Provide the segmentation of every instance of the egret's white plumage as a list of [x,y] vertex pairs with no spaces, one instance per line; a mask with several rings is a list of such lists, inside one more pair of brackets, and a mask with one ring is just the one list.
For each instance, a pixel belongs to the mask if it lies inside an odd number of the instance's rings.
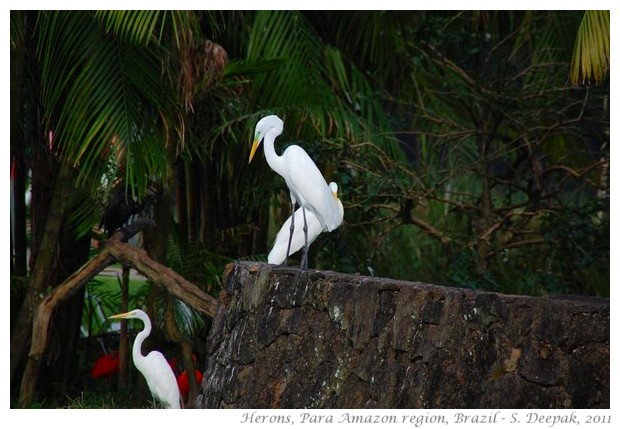
[[[255,135],[249,159],[250,163],[260,143],[264,141],[264,149],[267,162],[274,171],[283,177],[289,189],[292,206],[292,219],[295,215],[295,204],[299,204],[304,222],[307,226],[306,209],[312,211],[322,230],[332,231],[338,227],[342,221],[339,212],[337,201],[333,198],[331,190],[320,171],[304,149],[296,145],[292,145],[286,148],[282,155],[277,155],[274,146],[275,138],[283,132],[283,121],[274,114],[263,118],[258,122],[255,128]],[[307,267],[307,249],[308,243],[307,234],[304,234],[304,255],[300,266]],[[291,243],[296,222],[291,223],[291,231],[289,237]],[[287,256],[291,253],[287,251]]]
[[[286,259],[286,254],[292,218],[291,215],[283,224],[277,235],[272,248],[268,256],[268,263],[282,265]],[[304,245],[303,223],[301,209],[300,207],[295,213],[295,221],[294,230],[289,253],[291,255],[300,250]],[[308,229],[307,233],[308,239],[308,248],[321,232],[325,231],[312,210],[306,210],[306,216]],[[342,223],[344,212],[343,206],[337,195],[338,187],[336,183],[330,182],[329,186],[336,201],[340,220],[338,224]]]
[[133,345],[132,354],[133,360],[136,367],[143,375],[154,398],[162,403],[165,408],[181,408],[182,404],[177,382],[176,378],[170,366],[161,352],[153,350],[147,356],[142,355],[141,348],[143,341],[147,338],[151,331],[151,323],[147,314],[141,310],[137,309],[129,312],[110,316],[110,318],[119,319],[138,319],[142,321],[144,325],[144,329],[137,335]]

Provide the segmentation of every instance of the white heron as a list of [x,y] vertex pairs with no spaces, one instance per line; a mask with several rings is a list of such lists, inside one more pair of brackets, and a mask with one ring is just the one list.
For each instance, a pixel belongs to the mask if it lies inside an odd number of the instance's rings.
[[306,209],[311,210],[321,226],[321,230],[331,231],[337,228],[342,221],[336,201],[333,197],[331,190],[321,173],[306,151],[299,146],[293,145],[287,147],[281,156],[276,154],[274,146],[275,138],[283,132],[283,121],[274,114],[263,118],[256,124],[254,139],[248,162],[251,162],[260,143],[264,141],[264,149],[267,162],[274,171],[283,177],[289,189],[292,206],[289,240],[285,258],[285,262],[288,258],[295,225],[295,205],[299,203],[304,221],[304,240],[303,253],[300,266],[307,269],[308,231],[308,226],[306,216]]
[[[268,256],[268,263],[280,265],[283,264],[287,256],[286,252],[292,218],[291,215],[283,224],[277,235],[272,248]],[[299,231],[303,228],[300,217],[302,207],[296,210],[296,216],[294,231],[289,250],[291,255],[301,249],[304,245],[304,237],[302,231]],[[312,210],[307,210],[306,215],[308,231],[307,229],[308,248],[321,232],[325,231]],[[332,181],[329,186],[336,201],[339,212],[340,222],[342,222],[344,211],[342,203],[338,198],[338,185]]]
[[176,378],[169,364],[161,352],[155,350],[150,352],[147,356],[142,355],[141,348],[143,341],[147,338],[151,331],[151,322],[147,314],[143,310],[136,309],[129,312],[115,315],[108,317],[114,319],[138,319],[142,321],[144,325],[143,330],[137,335],[133,345],[132,354],[133,360],[136,367],[142,374],[146,380],[151,393],[155,399],[162,403],[165,408],[182,408],[181,398]]

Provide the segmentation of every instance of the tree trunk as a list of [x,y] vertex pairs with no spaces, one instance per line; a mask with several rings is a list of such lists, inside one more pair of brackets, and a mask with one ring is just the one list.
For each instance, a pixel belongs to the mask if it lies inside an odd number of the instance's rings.
[[48,278],[56,248],[65,210],[67,206],[69,195],[74,186],[73,179],[73,172],[71,166],[63,162],[59,166],[59,171],[45,225],[38,250],[33,270],[30,284],[11,335],[10,350],[11,378],[11,385],[15,377],[18,365],[25,356],[25,352],[29,344],[27,340],[30,334],[32,323],[32,318],[35,310],[41,301],[42,291],[49,286]]
[[[125,319],[121,319],[121,323],[119,345],[119,361],[118,386],[119,390],[126,388],[128,381],[128,377],[130,350],[128,333],[127,320]],[[129,311],[129,292],[130,266],[123,264],[122,267],[121,295],[121,307],[118,312],[124,313]]]
[[188,237],[188,218],[186,197],[187,199],[187,192],[186,188],[189,186],[186,182],[185,174],[186,164],[185,160],[177,163],[175,170],[175,186],[174,191],[176,196],[175,201],[175,208],[176,220],[181,236]]
[[[27,130],[37,129],[37,125],[35,115],[24,115],[24,106],[29,104],[29,94],[24,83],[29,69],[35,66],[31,57],[26,54],[27,50],[22,46],[11,48],[10,71],[11,75],[10,82],[10,140],[12,171],[13,197],[12,216],[13,228],[12,233],[14,257],[14,276],[25,277],[27,273],[26,211],[25,196],[27,172],[25,155]],[[32,24],[27,13],[23,16],[25,29],[29,30]]]
[[207,249],[212,252],[221,253],[220,244],[216,233],[218,225],[215,209],[218,205],[217,194],[217,178],[211,165],[208,164],[200,168],[199,173],[201,179],[201,183],[199,187],[199,191],[193,194],[200,199],[200,219],[201,219],[199,236],[201,241],[205,244]]
[[43,299],[36,309],[31,335],[31,345],[27,363],[22,379],[20,395],[20,406],[27,407],[33,398],[40,368],[42,359],[49,343],[49,326],[57,306],[62,302],[69,298],[99,272],[115,261],[108,249],[104,249],[98,256],[89,262],[71,276],[61,285]]
[[[81,291],[62,303],[58,312],[58,316],[55,320],[55,331],[54,342],[48,347],[54,351],[47,354],[48,358],[45,367],[43,379],[45,383],[39,383],[39,387],[45,397],[67,396],[74,384],[70,381],[75,379],[76,373],[76,359],[81,327],[84,302],[84,287]],[[90,248],[90,236],[76,238],[74,229],[65,222],[61,230],[61,238],[59,242],[59,253],[58,268],[53,270],[59,275],[49,279],[54,284],[58,284],[66,279],[88,261]]]
[[571,408],[608,408],[610,404],[610,349],[609,300],[584,297],[539,297],[506,295],[402,281],[276,266],[261,263],[241,262],[228,267],[216,318],[207,342],[207,366],[196,408]]
[[14,256],[14,275],[20,277],[27,277],[27,245],[26,222],[26,204],[25,200],[26,186],[26,168],[23,151],[23,146],[18,145],[20,148],[13,159],[14,176],[13,177],[13,197],[12,218],[13,228],[11,237],[12,237]]
[[[155,223],[157,226],[152,232],[144,236],[144,248],[147,254],[155,261],[162,264],[166,263],[167,255],[168,241],[172,219],[173,207],[173,199],[172,190],[173,178],[165,178],[156,185],[157,189],[154,216]],[[155,314],[157,303],[160,297],[165,298],[166,291],[156,284],[150,288],[146,301],[147,314]],[[151,350],[158,349],[162,343],[163,333],[157,324],[153,324],[151,335],[144,340],[143,347],[145,353]],[[169,154],[169,164],[174,165],[171,160],[173,156],[172,151]]]

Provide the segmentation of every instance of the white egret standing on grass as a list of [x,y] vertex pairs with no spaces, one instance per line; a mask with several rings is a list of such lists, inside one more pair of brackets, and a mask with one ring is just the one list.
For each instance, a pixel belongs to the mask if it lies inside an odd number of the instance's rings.
[[[280,265],[283,264],[286,258],[287,244],[290,232],[290,225],[293,217],[291,215],[283,224],[277,235],[272,248],[268,256],[268,263]],[[325,230],[321,225],[313,211],[307,209],[306,216],[308,229],[307,232],[308,247],[317,238],[319,234]],[[291,255],[301,249],[304,245],[304,236],[300,230],[303,226],[300,220],[295,220],[294,231],[289,250]],[[342,222],[344,211],[342,203],[338,198],[338,185],[332,181],[329,186],[337,203],[337,207],[339,211],[340,223]],[[298,208],[296,214],[298,219],[303,208]]]
[[339,212],[331,191],[320,171],[304,149],[296,145],[288,146],[280,157],[276,154],[274,146],[275,138],[283,132],[283,121],[274,114],[263,118],[258,122],[255,128],[255,135],[249,159],[250,163],[260,143],[264,140],[264,149],[267,162],[272,169],[283,177],[289,189],[292,206],[289,241],[285,258],[285,263],[288,258],[295,225],[294,217],[296,203],[300,206],[304,220],[304,242],[303,253],[300,266],[307,269],[308,229],[306,214],[306,209],[312,210],[323,230],[332,231],[340,225],[342,218],[339,219]]
[[144,325],[144,329],[137,335],[133,345],[132,354],[134,363],[137,368],[142,374],[146,380],[151,393],[156,400],[160,401],[165,408],[182,408],[181,398],[176,378],[169,364],[163,355],[158,351],[151,351],[147,356],[142,355],[141,348],[143,341],[147,338],[151,331],[151,323],[147,314],[141,310],[136,309],[129,312],[115,315],[108,317],[115,319],[138,319],[142,321]]

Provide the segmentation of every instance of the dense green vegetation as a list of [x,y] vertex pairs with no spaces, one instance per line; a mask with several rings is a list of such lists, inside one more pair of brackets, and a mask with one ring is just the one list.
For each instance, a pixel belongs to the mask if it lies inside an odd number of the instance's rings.
[[[254,124],[265,114],[277,113],[285,122],[284,134],[275,142],[277,152],[293,141],[308,150],[328,181],[337,181],[345,211],[344,224],[333,233],[321,235],[310,249],[310,267],[517,294],[578,294],[609,297],[609,11],[439,11],[435,12],[369,11],[192,11],[11,11],[11,155],[13,184],[11,243],[11,396],[18,396],[34,308],[43,296],[91,257],[91,239],[106,240],[99,226],[108,202],[118,194],[145,204],[142,215],[156,220],[157,230],[144,243],[148,253],[216,297],[220,291],[225,263],[240,259],[265,260],[275,233],[289,213],[289,197],[283,180],[261,158],[247,165]],[[178,331],[194,349],[202,347],[210,322],[158,289],[147,285],[144,301],[165,339]],[[64,395],[79,348],[73,344],[46,364],[51,368],[63,361],[65,371],[52,371],[40,385],[44,396]],[[81,317],[58,320],[59,344],[79,334]],[[85,294],[79,294],[58,311],[63,314],[83,314]],[[26,189],[31,188],[31,202],[25,203]]]

